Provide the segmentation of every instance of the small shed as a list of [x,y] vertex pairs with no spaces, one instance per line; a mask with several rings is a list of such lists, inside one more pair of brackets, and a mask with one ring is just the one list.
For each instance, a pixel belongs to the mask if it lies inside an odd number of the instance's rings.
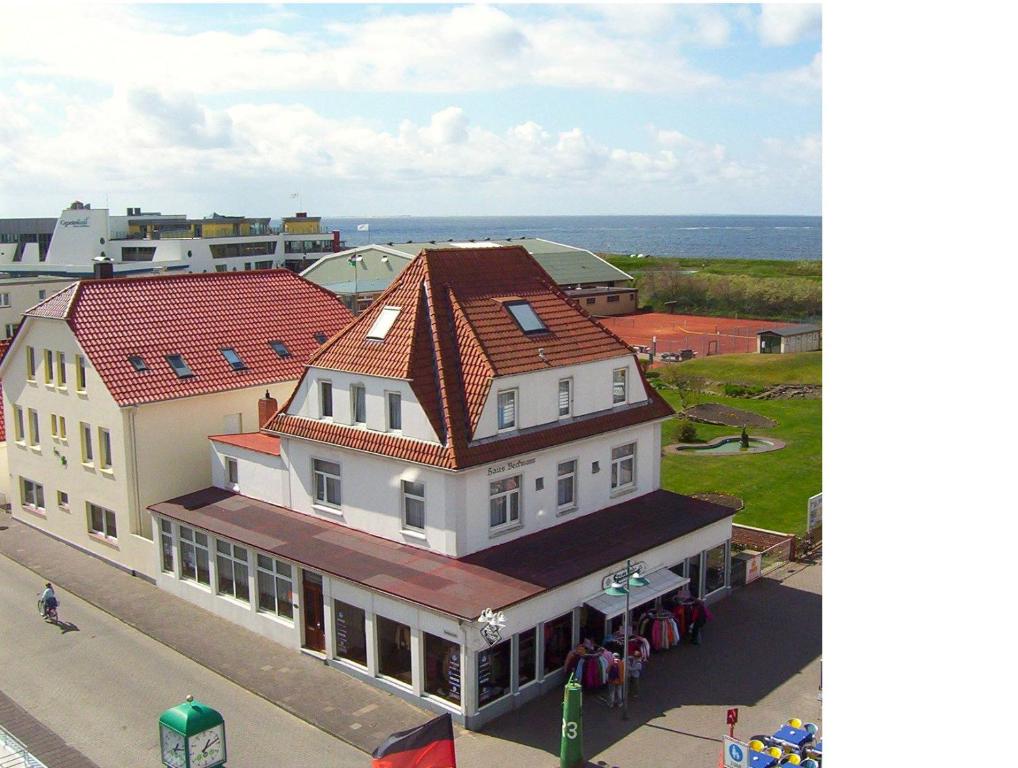
[[789,353],[821,350],[821,327],[816,325],[809,325],[803,324],[762,330],[757,333],[759,341],[759,353]]

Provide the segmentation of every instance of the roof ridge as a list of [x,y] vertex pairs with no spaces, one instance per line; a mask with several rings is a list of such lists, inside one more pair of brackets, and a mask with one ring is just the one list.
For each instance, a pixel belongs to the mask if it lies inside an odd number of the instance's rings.
[[[486,367],[488,376],[488,382],[484,390],[485,399],[490,391],[492,381],[495,376],[495,369],[492,363],[489,351],[477,332],[476,328],[462,307],[459,300],[451,286],[446,285],[445,289],[452,307],[455,321],[457,317],[465,323],[466,328],[473,340],[480,349],[482,357]],[[466,392],[465,381],[461,375],[460,380],[463,387],[464,404],[466,411],[466,419],[470,432],[468,439],[472,438],[478,424],[483,407],[484,398],[481,402],[481,408],[473,415],[470,410],[470,402]],[[458,355],[461,362],[463,355],[462,350],[458,349]]]

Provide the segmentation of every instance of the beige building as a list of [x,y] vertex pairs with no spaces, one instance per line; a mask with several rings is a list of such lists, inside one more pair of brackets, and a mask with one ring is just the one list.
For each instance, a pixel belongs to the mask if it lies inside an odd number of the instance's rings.
[[24,314],[28,309],[70,285],[74,280],[60,277],[41,276],[39,277],[9,278],[0,278],[0,338],[9,339],[13,336]]
[[28,311],[0,366],[8,440],[8,477],[13,514],[18,519],[137,574],[154,578],[154,534],[148,504],[211,484],[207,436],[258,428],[258,399],[265,394],[287,396],[302,373],[306,359],[351,319],[349,311],[331,294],[283,269],[248,272],[79,281]]

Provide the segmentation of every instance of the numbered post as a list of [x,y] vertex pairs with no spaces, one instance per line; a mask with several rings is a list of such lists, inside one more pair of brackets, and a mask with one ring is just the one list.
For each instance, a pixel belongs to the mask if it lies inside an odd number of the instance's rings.
[[561,746],[560,751],[560,768],[577,768],[585,763],[582,746],[582,687],[571,674],[569,679],[565,686],[563,706]]

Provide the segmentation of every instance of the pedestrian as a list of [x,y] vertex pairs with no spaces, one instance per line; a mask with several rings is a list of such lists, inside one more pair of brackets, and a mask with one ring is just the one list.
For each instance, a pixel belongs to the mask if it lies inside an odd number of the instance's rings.
[[634,653],[627,661],[627,667],[629,675],[631,696],[636,699],[639,695],[639,682],[644,664],[641,650],[636,649]]
[[693,604],[691,614],[691,628],[690,637],[693,644],[699,645],[701,629],[712,617],[711,613],[704,602],[700,599],[696,599]]
[[619,706],[623,706],[623,688],[625,677],[625,666],[618,653],[614,653],[608,672],[609,700],[609,708],[615,707],[617,701]]

